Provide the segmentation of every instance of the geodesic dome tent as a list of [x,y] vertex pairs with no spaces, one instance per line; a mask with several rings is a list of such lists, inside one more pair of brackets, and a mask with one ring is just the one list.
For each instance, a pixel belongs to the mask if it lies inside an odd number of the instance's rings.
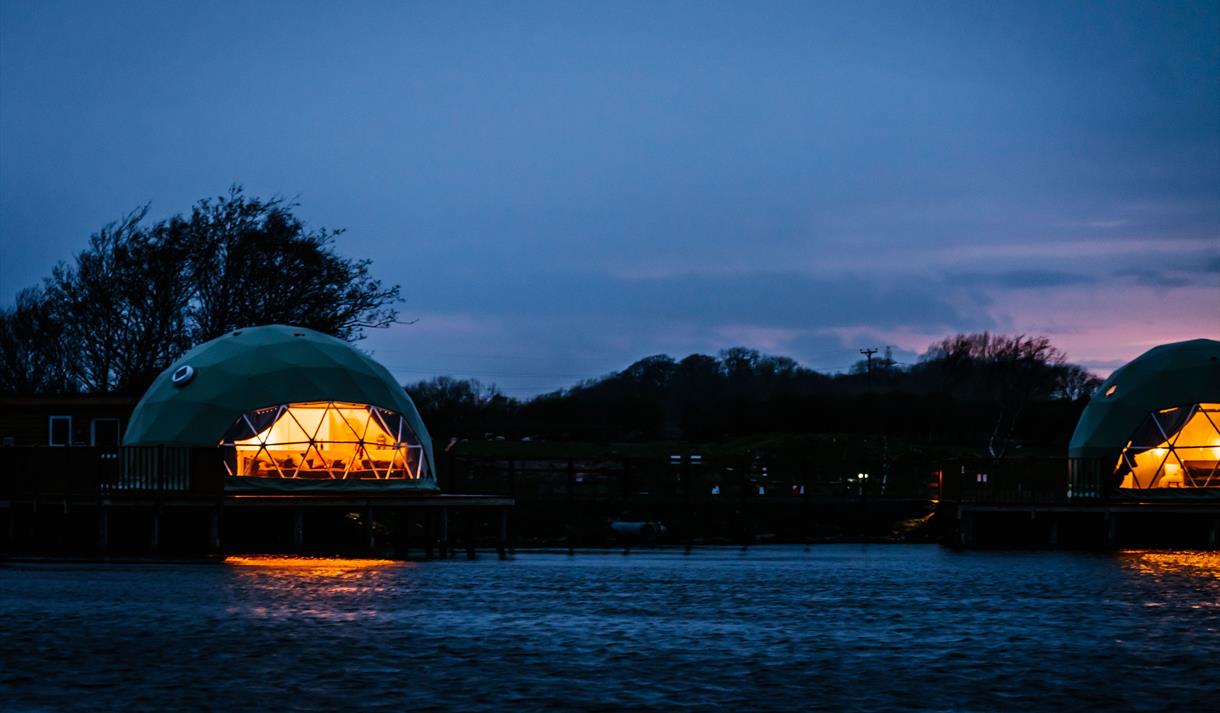
[[431,441],[412,401],[384,367],[346,342],[308,329],[279,325],[240,329],[195,347],[160,374],[135,408],[123,441],[124,446],[160,445],[222,448],[229,489],[287,489],[304,488],[437,490]]
[[1220,341],[1200,339],[1157,346],[1114,372],[1102,385],[1083,412],[1070,443],[1069,457],[1098,458],[1113,464],[1113,477],[1120,488],[1134,489],[1175,488],[1220,488]]

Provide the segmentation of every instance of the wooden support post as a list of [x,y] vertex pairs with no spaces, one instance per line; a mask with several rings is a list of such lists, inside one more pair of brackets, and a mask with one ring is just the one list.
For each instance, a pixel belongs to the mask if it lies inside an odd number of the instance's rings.
[[1052,514],[1048,516],[1048,545],[1053,548],[1058,546],[1058,517]]
[[436,538],[436,517],[434,511],[428,510],[425,514],[425,545],[424,550],[425,558],[430,560],[434,558],[434,546]]
[[153,552],[159,551],[160,547],[160,538],[161,510],[160,506],[155,506],[152,511],[150,537],[150,547]]
[[801,490],[802,502],[802,514],[804,539],[807,547],[812,541],[812,519],[810,503],[811,501],[810,464],[809,460],[802,460]]
[[109,508],[104,504],[99,503],[97,515],[98,519],[97,546],[99,551],[105,553],[109,545]]
[[574,555],[574,547],[575,529],[574,520],[576,516],[574,504],[575,476],[574,458],[569,457],[567,463],[567,504],[568,518],[567,527],[568,555]]
[[510,508],[504,508],[503,519],[504,517],[505,539],[505,544],[508,554],[515,557],[515,550],[513,545],[512,536],[511,523],[509,522],[510,512]]
[[371,505],[365,508],[363,515],[364,543],[364,548],[366,552],[371,553],[376,549],[374,519],[374,512]]
[[[409,510],[400,509],[395,511],[394,518],[394,528],[397,536],[395,544],[396,556],[405,559],[410,559],[410,547],[412,522]],[[427,541],[425,549],[431,558],[431,543]]]
[[477,522],[472,512],[468,509],[465,515],[465,534],[466,556],[468,560],[472,560],[476,559],[475,545],[476,525]]
[[[33,499],[30,522],[30,527],[28,533],[29,537],[29,541],[33,547],[37,547],[42,540],[39,535],[39,494],[36,492]],[[99,501],[99,509],[102,507]]]
[[440,511],[440,525],[439,548],[440,557],[445,560],[450,556],[449,547],[449,527],[448,508],[442,507]]
[[1208,533],[1207,546],[1210,550],[1216,547],[1218,535],[1218,530],[1220,530],[1220,519],[1213,518],[1210,524]]
[[1107,521],[1107,527],[1106,542],[1107,546],[1113,547],[1117,545],[1118,537],[1118,513],[1107,513],[1106,517]]
[[747,550],[751,539],[749,521],[749,514],[747,510],[747,500],[751,486],[749,479],[749,474],[752,464],[752,460],[746,459],[745,464],[739,472],[739,491],[738,524],[741,550]]
[[497,552],[499,559],[503,560],[507,558],[508,522],[508,511],[506,507],[499,510],[499,528],[498,535]]
[[301,509],[295,509],[292,514],[292,543],[293,551],[299,553],[303,550],[304,540],[304,511]]
[[965,547],[969,547],[973,545],[973,522],[974,518],[972,513],[962,513],[959,509],[959,534],[960,544]]
[[696,494],[692,481],[694,476],[691,465],[689,455],[683,462],[681,478],[682,478],[682,492],[685,514],[680,520],[683,531],[684,553],[689,554],[692,546],[693,533],[699,521],[696,511],[694,499]]
[[221,508],[219,503],[210,509],[210,522],[208,547],[210,552],[214,554],[219,553],[221,548]]

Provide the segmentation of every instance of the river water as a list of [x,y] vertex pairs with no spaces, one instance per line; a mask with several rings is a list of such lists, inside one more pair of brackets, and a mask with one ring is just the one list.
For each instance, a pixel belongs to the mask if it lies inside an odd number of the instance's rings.
[[371,560],[231,558],[224,564],[11,564],[0,566],[0,710],[340,709],[581,710],[1204,710],[1220,710],[1220,554],[1200,552],[963,552],[923,545],[819,545],[620,553],[520,553],[514,558],[401,563]]

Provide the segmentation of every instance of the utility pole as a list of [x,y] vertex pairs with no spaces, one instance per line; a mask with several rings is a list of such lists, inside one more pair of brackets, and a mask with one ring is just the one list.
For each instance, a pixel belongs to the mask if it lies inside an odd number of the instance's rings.
[[867,381],[870,393],[872,389],[872,374],[873,370],[872,365],[872,358],[879,350],[876,348],[868,348],[864,349],[860,349],[859,353],[866,356],[867,364]]

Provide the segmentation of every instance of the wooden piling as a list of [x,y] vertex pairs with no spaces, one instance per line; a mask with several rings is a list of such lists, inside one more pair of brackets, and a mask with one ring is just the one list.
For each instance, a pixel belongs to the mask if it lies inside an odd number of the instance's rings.
[[425,520],[424,526],[425,538],[424,555],[426,559],[430,560],[434,558],[434,549],[436,538],[436,515],[431,511],[427,511],[424,516]]
[[506,508],[501,508],[498,513],[499,517],[499,523],[497,549],[497,553],[500,560],[505,560],[507,556],[508,526],[508,512]]
[[475,543],[476,529],[477,522],[472,514],[468,512],[464,513],[465,525],[465,540],[466,556],[468,560],[472,560],[476,559]]
[[575,478],[575,472],[574,459],[570,456],[567,461],[567,532],[568,552],[569,556],[574,554],[575,527],[574,522],[576,516],[574,504]]
[[450,555],[449,542],[449,526],[448,508],[442,507],[440,511],[439,555],[443,559],[448,559]]
[[156,506],[152,511],[151,516],[150,541],[150,547],[153,552],[158,552],[160,549],[160,537],[161,515],[161,510],[160,506]]
[[99,503],[97,514],[98,525],[97,540],[97,549],[103,553],[108,549],[109,543],[109,508],[104,504]]
[[292,543],[293,551],[299,553],[303,550],[304,542],[304,510],[298,509],[293,511],[292,516]]
[[210,553],[217,554],[221,551],[221,508],[219,503],[211,508],[210,513],[210,522],[208,548]]
[[747,549],[752,539],[747,502],[751,485],[749,477],[752,461],[747,458],[744,465],[739,471],[738,506],[737,512],[740,546],[743,551]]

